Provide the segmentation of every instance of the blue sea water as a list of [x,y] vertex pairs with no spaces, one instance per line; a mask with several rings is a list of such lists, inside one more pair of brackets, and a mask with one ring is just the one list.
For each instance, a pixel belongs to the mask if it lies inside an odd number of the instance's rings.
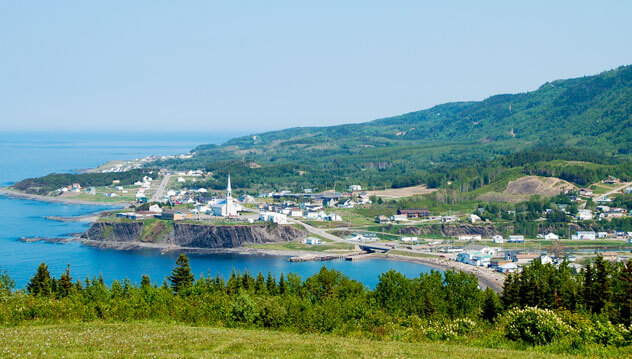
[[[128,278],[138,284],[142,275],[147,273],[154,282],[161,283],[174,267],[177,253],[162,254],[154,250],[119,251],[89,247],[76,242],[64,243],[35,242],[27,243],[18,240],[22,237],[35,237],[58,238],[85,231],[89,224],[77,222],[63,222],[46,219],[47,216],[78,216],[103,210],[113,207],[86,205],[74,205],[18,199],[0,196],[0,269],[7,271],[16,282],[18,288],[23,288],[41,262],[46,262],[52,275],[59,277],[67,265],[71,265],[71,273],[74,279],[102,275],[106,282]],[[0,133],[0,185],[5,186],[25,178],[44,175],[53,172],[66,172],[93,167],[113,159],[129,159],[151,155],[161,155],[185,153],[200,143],[221,143],[237,134],[186,134],[143,133],[122,135],[103,133]],[[305,278],[319,271],[323,265],[337,269],[370,287],[376,285],[379,274],[394,268],[411,277],[430,271],[428,267],[411,263],[373,259],[356,262],[338,261],[290,263],[286,257],[275,256],[226,254],[201,255],[191,254],[192,271],[197,274],[219,274],[226,279],[235,270],[241,272],[271,272],[276,275],[292,272]]]

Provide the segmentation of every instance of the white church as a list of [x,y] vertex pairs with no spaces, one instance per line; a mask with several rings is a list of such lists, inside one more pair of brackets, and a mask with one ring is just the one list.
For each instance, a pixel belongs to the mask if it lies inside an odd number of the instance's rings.
[[242,207],[233,199],[232,195],[231,182],[229,173],[227,182],[226,199],[219,199],[208,204],[214,216],[231,217],[237,216],[238,212]]

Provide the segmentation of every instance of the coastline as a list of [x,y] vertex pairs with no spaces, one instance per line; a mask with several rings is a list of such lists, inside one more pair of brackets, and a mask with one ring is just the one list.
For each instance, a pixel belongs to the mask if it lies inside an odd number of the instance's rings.
[[46,202],[69,204],[87,205],[100,206],[122,206],[125,208],[129,207],[132,204],[129,202],[98,202],[69,198],[65,198],[53,197],[22,192],[12,189],[8,187],[2,187],[0,190],[0,196],[4,196],[12,198],[31,200]]
[[451,270],[462,271],[466,273],[473,274],[478,278],[480,287],[489,287],[493,290],[498,293],[502,292],[505,276],[501,274],[482,267],[477,267],[453,261],[437,258],[414,257],[387,253],[386,255],[380,256],[376,256],[373,258],[378,258],[422,264],[432,268],[443,270]]

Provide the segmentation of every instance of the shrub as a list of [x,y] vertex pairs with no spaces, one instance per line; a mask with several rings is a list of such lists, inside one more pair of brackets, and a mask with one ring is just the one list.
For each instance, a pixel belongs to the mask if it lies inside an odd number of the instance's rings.
[[563,322],[559,316],[554,312],[550,310],[541,309],[536,307],[528,307],[524,309],[515,309],[508,312],[505,316],[506,323],[505,330],[505,334],[508,339],[523,341],[530,344],[548,344],[570,333],[571,329],[570,326]]

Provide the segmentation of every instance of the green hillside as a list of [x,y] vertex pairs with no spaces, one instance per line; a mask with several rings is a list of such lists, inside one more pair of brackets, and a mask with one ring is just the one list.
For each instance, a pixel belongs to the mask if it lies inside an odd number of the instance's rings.
[[[204,168],[216,175],[207,186],[220,188],[228,172],[234,173],[235,186],[243,188],[274,187],[300,190],[307,187],[340,189],[351,183],[357,183],[371,189],[427,184],[432,187],[445,186],[447,182],[464,181],[481,183],[466,186],[468,190],[494,179],[482,177],[491,162],[515,153],[546,152],[564,153],[559,157],[551,156],[545,160],[581,160],[609,164],[620,163],[632,150],[632,66],[626,66],[594,76],[550,82],[531,92],[511,95],[498,95],[479,102],[448,103],[420,111],[359,124],[322,127],[294,128],[235,138],[222,145],[202,145],[196,148],[192,159],[167,161],[158,164],[174,168]],[[497,166],[492,164],[494,175],[498,172]]]

